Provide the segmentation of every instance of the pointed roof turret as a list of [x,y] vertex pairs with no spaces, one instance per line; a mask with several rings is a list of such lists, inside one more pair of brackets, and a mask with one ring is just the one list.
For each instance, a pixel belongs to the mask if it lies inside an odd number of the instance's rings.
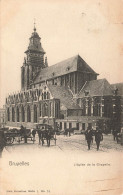
[[25,53],[29,53],[27,52],[31,51],[35,52],[36,50],[36,52],[45,54],[44,48],[43,50],[40,40],[41,40],[41,39],[36,30],[35,23],[34,21],[34,30],[33,28],[34,32],[33,30],[31,37],[28,39],[30,40],[28,48],[25,52]]

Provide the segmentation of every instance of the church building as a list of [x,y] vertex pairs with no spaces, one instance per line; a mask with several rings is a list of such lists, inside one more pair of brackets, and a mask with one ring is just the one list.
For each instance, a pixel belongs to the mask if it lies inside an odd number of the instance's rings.
[[29,40],[29,46],[25,52],[26,56],[24,60],[23,64],[21,68],[21,92],[10,95],[6,98],[6,120],[7,126],[18,127],[22,125],[29,128],[34,128],[36,124],[43,123],[47,123],[53,125],[59,124],[62,131],[66,128],[74,128],[78,131],[84,130],[89,126],[95,128],[98,124],[102,125],[102,128],[107,128],[111,129],[116,127],[120,129],[123,125],[122,123],[123,111],[123,83],[111,85],[106,79],[97,79],[98,74],[81,58],[81,56],[77,55],[51,66],[48,66],[48,61],[44,50],[41,43],[41,39],[37,32],[34,26],[34,30]]

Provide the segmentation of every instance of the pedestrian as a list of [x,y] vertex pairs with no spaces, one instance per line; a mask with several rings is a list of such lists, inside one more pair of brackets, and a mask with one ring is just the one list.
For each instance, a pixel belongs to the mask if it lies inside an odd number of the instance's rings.
[[93,128],[91,129],[92,133],[92,139],[91,143],[93,144],[93,140],[94,132]]
[[50,146],[51,134],[51,130],[50,126],[49,126],[46,133],[47,144],[48,148]]
[[41,143],[41,130],[39,128],[37,131],[39,139],[39,146]]
[[116,129],[114,129],[112,135],[113,133],[113,137],[114,141],[117,140],[117,133],[118,133]]
[[23,125],[21,125],[20,132],[20,136],[23,136],[25,131],[25,129]]
[[92,138],[93,133],[92,135],[92,130],[88,129],[87,129],[85,133],[85,137],[87,141],[88,146],[88,150],[90,150],[90,146],[92,141],[93,136]]
[[100,141],[103,141],[103,136],[101,130],[99,130],[98,127],[95,133],[95,139],[97,147],[97,151],[98,149],[99,151]]
[[34,129],[33,128],[32,133],[33,138],[35,141],[36,130]]
[[28,138],[27,134],[26,127],[25,128],[22,124],[20,130],[21,142],[23,137],[24,137],[24,143],[27,143],[27,136]]
[[43,147],[45,135],[46,133],[44,128],[43,126],[41,130],[41,135],[42,145]]

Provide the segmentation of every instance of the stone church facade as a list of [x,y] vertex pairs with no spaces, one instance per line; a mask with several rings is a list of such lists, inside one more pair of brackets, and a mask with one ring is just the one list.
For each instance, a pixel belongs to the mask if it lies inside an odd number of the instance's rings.
[[26,56],[24,59],[23,65],[21,68],[21,92],[11,95],[6,98],[6,120],[7,126],[18,127],[22,124],[29,128],[33,128],[36,124],[41,123],[47,123],[52,125],[59,124],[61,130],[72,127],[78,130],[83,130],[90,126],[94,128],[102,121],[103,128],[121,128],[123,124],[122,125],[123,107],[123,83],[118,84],[110,85],[106,79],[97,79],[98,74],[78,55],[63,61],[51,66],[48,66],[47,56],[45,58],[45,52],[41,44],[41,39],[36,31],[36,29],[34,26],[34,31],[31,36],[29,40],[29,46],[25,52]]

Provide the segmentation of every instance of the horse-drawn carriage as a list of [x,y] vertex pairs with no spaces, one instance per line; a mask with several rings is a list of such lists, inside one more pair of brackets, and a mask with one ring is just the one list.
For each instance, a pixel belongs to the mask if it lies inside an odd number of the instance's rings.
[[21,128],[22,129],[18,129],[14,128],[6,131],[4,131],[4,135],[6,143],[7,144],[12,144],[13,142],[17,142],[19,143],[23,141],[24,141],[26,144],[28,140],[33,141],[34,144],[34,140],[35,141],[31,135],[31,130],[29,129],[27,129],[23,127],[23,129]]
[[38,134],[39,138],[39,143],[41,139],[42,143],[43,146],[45,142],[44,143],[45,139],[47,141],[47,145],[50,146],[50,140],[53,140],[55,143],[56,146],[56,139],[57,141],[56,136],[56,130],[54,129],[53,128],[51,125],[47,124],[39,124],[36,126],[36,130]]

